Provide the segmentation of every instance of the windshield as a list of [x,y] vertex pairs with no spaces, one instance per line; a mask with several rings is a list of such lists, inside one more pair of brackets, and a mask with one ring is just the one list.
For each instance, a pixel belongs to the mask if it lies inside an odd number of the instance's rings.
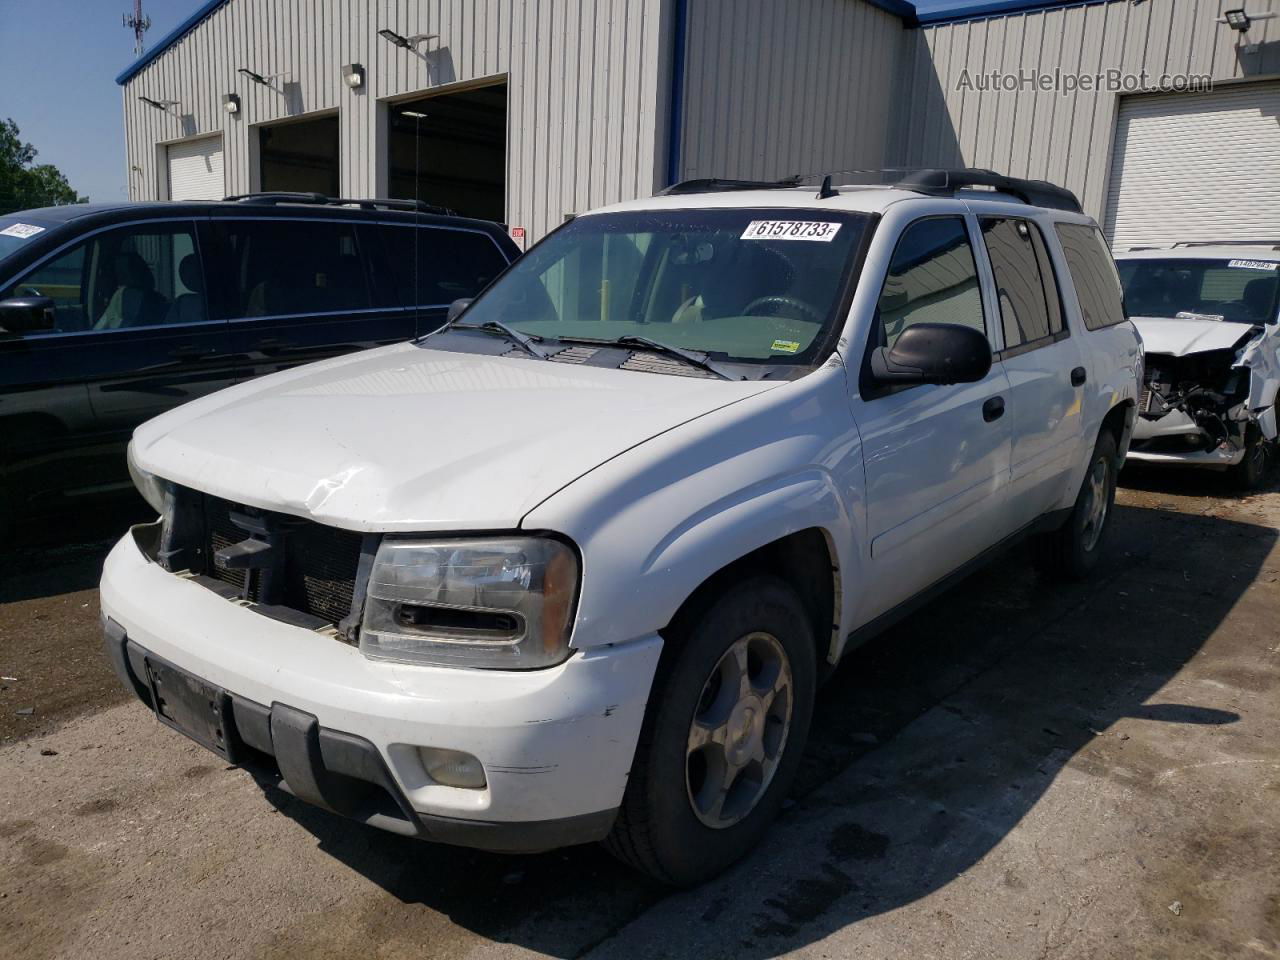
[[530,335],[549,339],[642,337],[719,360],[757,364],[807,364],[819,361],[835,324],[853,257],[870,219],[864,214],[776,208],[645,211],[582,216],[549,236],[513,265],[460,317],[460,325],[474,326],[496,321]]
[[1247,259],[1193,259],[1187,258],[1135,259],[1117,261],[1128,315],[1138,317],[1176,317],[1180,312],[1219,317],[1225,321],[1255,324],[1274,322],[1280,309],[1280,270],[1276,262]]
[[46,231],[47,227],[19,217],[0,217],[0,263]]

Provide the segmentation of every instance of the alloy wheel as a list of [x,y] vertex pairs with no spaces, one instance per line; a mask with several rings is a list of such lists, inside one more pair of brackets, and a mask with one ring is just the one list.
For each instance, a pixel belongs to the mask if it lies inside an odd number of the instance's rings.
[[1094,462],[1086,479],[1086,500],[1083,513],[1085,518],[1082,533],[1082,545],[1086,552],[1093,550],[1100,538],[1107,518],[1109,503],[1108,491],[1109,475],[1109,465],[1106,457],[1099,457]]
[[794,696],[791,666],[782,644],[770,633],[754,632],[736,640],[723,654],[705,682],[689,728],[686,761],[686,787],[693,812],[704,825],[716,829],[728,828],[748,817],[766,791],[780,763],[790,729]]

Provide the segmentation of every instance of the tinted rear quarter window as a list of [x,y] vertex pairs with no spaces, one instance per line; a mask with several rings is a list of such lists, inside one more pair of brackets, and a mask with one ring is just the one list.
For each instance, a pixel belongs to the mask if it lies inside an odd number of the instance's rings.
[[[447,305],[460,298],[473,297],[507,267],[507,260],[493,240],[484,232],[437,227],[386,226],[384,230],[388,257],[397,280],[401,302],[407,305],[436,306]],[[418,268],[415,276],[415,255]]]
[[1061,242],[1071,278],[1076,290],[1086,328],[1093,331],[1125,320],[1120,282],[1115,265],[1099,230],[1091,226],[1079,224],[1057,223],[1055,228]]

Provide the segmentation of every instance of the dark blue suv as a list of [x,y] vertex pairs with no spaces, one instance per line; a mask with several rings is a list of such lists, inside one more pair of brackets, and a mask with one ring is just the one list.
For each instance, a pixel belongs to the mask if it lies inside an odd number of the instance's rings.
[[7,517],[39,515],[86,496],[128,488],[125,447],[136,425],[187,400],[251,378],[313,360],[426,334],[443,324],[451,301],[473,296],[520,254],[500,224],[457,217],[412,201],[346,201],[310,195],[262,194],[221,202],[95,204],[47,208],[0,216],[0,531]]

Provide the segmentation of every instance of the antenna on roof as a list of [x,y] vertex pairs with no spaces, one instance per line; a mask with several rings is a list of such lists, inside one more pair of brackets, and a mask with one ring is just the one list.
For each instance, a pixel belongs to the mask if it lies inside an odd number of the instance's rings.
[[144,50],[144,35],[151,25],[150,17],[144,15],[142,9],[142,0],[134,0],[134,9],[132,14],[123,14],[123,26],[133,30],[135,35],[135,56],[141,56]]
[[833,188],[832,183],[832,174],[826,174],[823,179],[818,193],[815,198],[821,200],[830,198],[838,195],[838,191]]

